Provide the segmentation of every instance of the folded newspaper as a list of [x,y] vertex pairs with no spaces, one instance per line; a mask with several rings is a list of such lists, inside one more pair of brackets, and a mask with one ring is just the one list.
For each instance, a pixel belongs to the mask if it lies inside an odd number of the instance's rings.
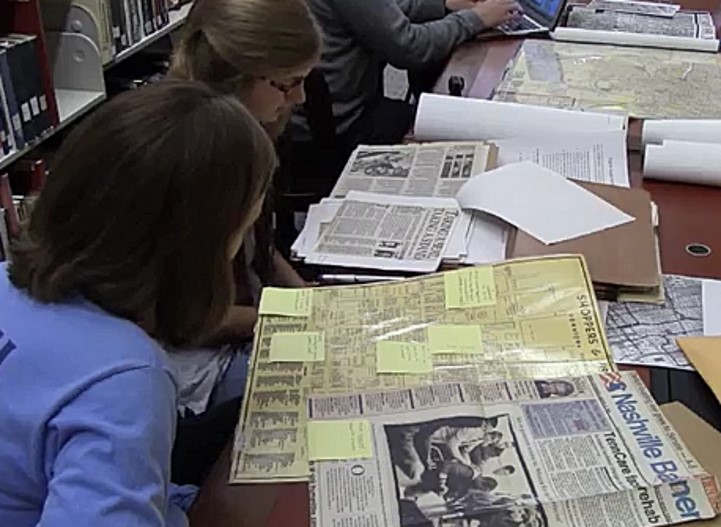
[[309,264],[415,272],[432,272],[437,270],[446,255],[454,233],[460,236],[460,245],[452,253],[453,259],[458,259],[461,251],[465,251],[465,243],[470,217],[466,220],[464,230],[456,231],[461,212],[456,200],[452,198],[396,196],[351,191],[335,211],[332,218],[315,243],[305,255],[305,262]]
[[[639,527],[665,525],[713,517],[719,512],[719,482],[702,468],[672,428],[635,372],[610,373],[570,378],[488,382],[483,384],[449,384],[369,393],[312,396],[308,402],[309,449],[316,460],[311,462],[311,517],[313,526],[361,525],[378,527],[461,526]],[[332,438],[315,435],[320,430],[334,433]]]

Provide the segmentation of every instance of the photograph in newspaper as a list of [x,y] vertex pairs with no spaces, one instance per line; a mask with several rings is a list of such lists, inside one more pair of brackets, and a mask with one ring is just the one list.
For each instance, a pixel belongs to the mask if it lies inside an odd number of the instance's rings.
[[535,493],[524,461],[517,447],[517,443],[508,413],[486,417],[451,417],[416,423],[384,426],[396,484],[396,497],[401,527],[409,527],[439,519],[455,517],[476,521],[481,525],[495,526],[512,525],[546,525],[542,510],[534,498]]
[[351,521],[382,527],[479,527],[494,526],[605,527],[645,527],[675,524],[716,516],[719,512],[718,481],[701,467],[669,423],[635,372],[607,373],[581,377],[436,385],[402,390],[311,396],[308,403],[309,419],[322,421],[364,419],[369,425],[372,457],[311,462],[311,518],[314,526],[343,525]]
[[364,191],[382,194],[427,197],[454,197],[464,182],[473,176],[495,167],[496,149],[492,144],[475,142],[445,143],[444,142],[406,145],[378,146],[361,145],[352,154],[331,195],[334,198],[342,198],[352,191]]

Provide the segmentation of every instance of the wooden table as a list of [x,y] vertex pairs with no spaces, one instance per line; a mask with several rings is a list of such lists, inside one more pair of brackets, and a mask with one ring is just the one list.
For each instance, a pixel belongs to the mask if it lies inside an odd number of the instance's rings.
[[[663,273],[717,278],[721,278],[721,189],[642,180],[640,154],[636,152],[630,155],[633,182],[644,187],[650,192],[660,211],[660,240]],[[216,464],[190,513],[191,527],[307,527],[309,523],[309,508],[307,484],[227,485],[230,462],[230,446],[228,446]],[[517,39],[492,42],[475,42],[464,45],[454,53],[436,86],[436,93],[447,93],[448,80],[453,74],[465,78],[465,97],[488,98],[498,84],[505,69],[521,44]],[[661,393],[660,403],[672,398],[685,399],[672,394],[670,377],[674,375],[666,370],[659,372],[636,368],[653,390]],[[685,0],[680,2],[686,9],[704,9],[713,11],[716,22],[721,22],[721,0]],[[691,402],[683,401],[705,418],[721,417],[721,411],[699,411],[699,406],[707,405],[708,394],[693,393]],[[688,245],[698,243],[708,246],[713,251],[708,257],[694,257],[685,250]],[[639,143],[640,123],[632,123],[630,134],[631,147]],[[698,382],[681,371],[679,383]],[[705,402],[698,402],[700,396]]]

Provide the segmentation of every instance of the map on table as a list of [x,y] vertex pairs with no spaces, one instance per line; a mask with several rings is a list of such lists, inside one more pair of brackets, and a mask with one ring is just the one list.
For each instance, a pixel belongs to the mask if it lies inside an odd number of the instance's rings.
[[635,118],[721,118],[721,56],[712,53],[590,44],[569,43],[527,39],[494,94],[494,100],[586,111],[627,113]]
[[[230,481],[236,483],[308,480],[309,473],[306,433],[308,395],[396,389],[433,383],[468,382],[497,379],[545,378],[583,375],[614,370],[586,264],[580,255],[515,260],[484,267],[476,267],[396,282],[303,290],[302,311],[293,316],[261,315],[256,334],[247,390],[236,435]],[[382,353],[399,353],[390,366],[395,368],[401,359],[422,367],[421,361],[412,362],[424,346],[433,347],[431,333],[443,340],[452,340],[475,329],[476,345],[454,353],[434,353],[425,357],[425,373],[377,373],[391,357],[378,360]],[[272,362],[274,335],[281,333],[285,342],[289,333],[297,333],[298,357],[308,357],[304,344],[313,341],[313,362]],[[320,345],[325,349],[321,361],[317,352]]]
[[685,355],[676,343],[676,338],[690,336],[702,336],[704,332],[702,300],[702,280],[678,276],[668,275],[663,277],[666,300],[663,305],[640,303],[609,303],[606,321],[606,334],[616,363],[620,364],[664,367],[678,369],[693,370]]

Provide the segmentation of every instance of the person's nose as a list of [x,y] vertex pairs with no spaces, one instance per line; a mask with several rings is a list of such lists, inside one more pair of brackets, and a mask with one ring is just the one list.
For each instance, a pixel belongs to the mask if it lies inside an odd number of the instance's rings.
[[306,95],[304,86],[303,82],[290,91],[288,95],[289,101],[294,105],[299,105],[303,104],[306,100]]

